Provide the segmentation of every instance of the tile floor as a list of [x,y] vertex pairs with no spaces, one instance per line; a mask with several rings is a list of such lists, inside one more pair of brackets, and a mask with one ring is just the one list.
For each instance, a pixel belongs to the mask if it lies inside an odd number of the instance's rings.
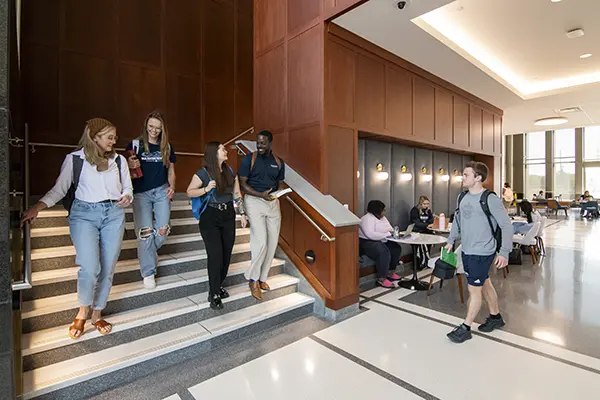
[[[442,290],[436,289],[428,298],[424,292],[415,293],[406,289],[384,290],[379,288],[364,292],[362,306],[368,310],[352,318],[321,330],[210,377],[202,378],[177,393],[181,399],[217,398],[222,399],[361,399],[367,397],[382,397],[394,399],[504,399],[576,399],[597,398],[600,388],[600,255],[594,247],[600,241],[600,222],[572,219],[559,219],[545,231],[547,254],[538,265],[532,265],[527,255],[523,266],[513,266],[506,281],[500,273],[491,276],[498,289],[507,323],[506,329],[489,334],[476,333],[473,340],[461,345],[451,344],[444,335],[455,325],[461,322],[465,309],[458,299],[456,283],[448,281]],[[483,310],[478,321],[482,322],[486,314]]]

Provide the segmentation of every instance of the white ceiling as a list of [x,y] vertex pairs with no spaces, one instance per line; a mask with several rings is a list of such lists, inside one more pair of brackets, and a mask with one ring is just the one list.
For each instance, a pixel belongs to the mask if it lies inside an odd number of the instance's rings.
[[[588,74],[600,74],[600,0],[563,0],[557,4],[546,0],[413,0],[405,10],[397,10],[397,0],[371,0],[337,19],[336,23],[374,43],[504,110],[504,132],[508,134],[541,130],[532,124],[535,119],[557,115],[554,110],[567,107],[580,106],[585,112],[565,115],[570,121],[561,128],[600,124],[600,83],[592,83],[543,92],[519,90],[525,88],[539,89],[544,82]],[[566,39],[565,31],[579,27],[585,29],[585,36],[575,39]],[[461,36],[453,36],[454,42],[442,34],[460,30]],[[593,53],[592,57],[585,59],[578,58],[582,53]]]

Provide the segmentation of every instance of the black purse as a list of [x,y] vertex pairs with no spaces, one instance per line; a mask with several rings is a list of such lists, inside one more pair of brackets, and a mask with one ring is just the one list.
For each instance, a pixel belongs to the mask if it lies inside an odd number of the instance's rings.
[[513,248],[509,254],[509,258],[508,263],[510,265],[522,265],[522,253],[521,248]]
[[444,261],[443,262],[440,257],[435,263],[435,267],[432,274],[440,279],[445,280],[451,279],[455,276],[457,268],[451,265]]

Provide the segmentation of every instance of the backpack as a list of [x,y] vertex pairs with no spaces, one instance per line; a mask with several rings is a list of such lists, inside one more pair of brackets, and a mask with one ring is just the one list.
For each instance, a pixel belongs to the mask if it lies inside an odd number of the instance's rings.
[[[79,155],[73,154],[72,157],[73,168],[72,173],[72,181],[71,185],[66,194],[62,199],[62,203],[64,207],[70,215],[70,210],[75,199],[75,194],[78,187],[79,181],[84,164],[84,160]],[[118,167],[119,175],[119,179],[122,180],[121,171],[121,157],[117,155],[117,157],[115,161]]]
[[[492,215],[489,208],[488,201],[489,196],[492,194],[496,195],[496,193],[492,191],[486,189],[481,195],[480,200],[480,204],[483,211],[487,218],[493,237],[496,241],[496,252],[499,252],[502,244],[502,232],[497,223],[496,229],[494,229],[492,221]],[[459,213],[460,204],[462,200],[466,195],[469,191],[463,191],[459,196],[457,203],[457,209],[456,207],[455,216]],[[458,218],[456,222],[459,222]]]
[[[252,171],[256,161],[258,153],[257,152],[253,152],[255,153],[252,153],[252,157],[251,162],[250,171]],[[273,154],[272,154],[279,169],[281,169],[281,161],[278,157]]]
[[[205,195],[197,197],[191,197],[192,212],[194,217],[198,220],[200,220],[201,215],[206,209],[211,199],[213,199],[216,192],[216,188],[212,188],[207,194],[210,196]],[[212,178],[208,172],[207,168],[203,168],[210,180],[212,180]],[[228,167],[233,176],[234,173],[231,167]]]

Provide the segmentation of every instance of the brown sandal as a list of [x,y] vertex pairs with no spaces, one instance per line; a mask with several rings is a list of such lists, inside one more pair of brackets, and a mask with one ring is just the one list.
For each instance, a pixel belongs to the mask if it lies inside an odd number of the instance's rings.
[[[112,324],[109,323],[103,319],[100,319],[91,325],[95,326],[99,333],[103,335],[109,334],[112,330]],[[108,328],[108,331],[105,330]]]
[[[86,319],[79,319],[75,318],[69,328],[69,335],[72,339],[76,340],[80,338],[84,331],[85,323],[86,323]],[[81,332],[77,335],[73,334],[72,332],[73,330]]]

